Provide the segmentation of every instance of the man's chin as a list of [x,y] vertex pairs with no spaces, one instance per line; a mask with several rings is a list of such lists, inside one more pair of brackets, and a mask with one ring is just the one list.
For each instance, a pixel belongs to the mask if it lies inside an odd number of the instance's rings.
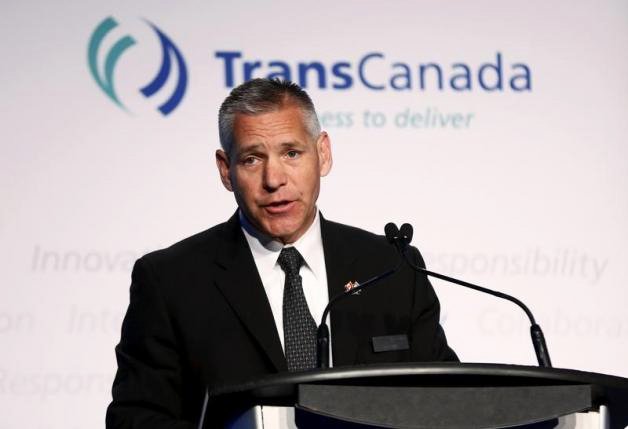
[[280,221],[276,220],[265,224],[264,233],[273,238],[285,244],[293,243],[302,235],[305,230],[302,223],[294,222],[287,220]]
[[290,229],[290,230],[281,229],[271,231],[268,235],[272,237],[272,238],[285,244],[289,244],[295,242],[301,235],[299,231]]

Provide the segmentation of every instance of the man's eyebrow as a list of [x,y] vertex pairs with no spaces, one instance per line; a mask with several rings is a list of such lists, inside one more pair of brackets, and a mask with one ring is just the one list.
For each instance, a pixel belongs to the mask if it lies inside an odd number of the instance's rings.
[[264,146],[260,143],[255,143],[240,149],[236,151],[236,154],[239,155],[245,154],[253,152],[259,152],[263,147]]
[[284,142],[279,145],[283,148],[287,148],[302,147],[306,144],[300,141],[287,141],[289,142]]
[[[235,152],[236,156],[241,156],[250,154],[255,153],[260,153],[265,152],[266,149],[264,145],[260,143],[254,143],[250,145],[240,149]],[[289,141],[283,142],[279,144],[280,149],[283,150],[297,148],[302,148],[307,146],[307,143],[300,141],[296,140],[294,141]]]

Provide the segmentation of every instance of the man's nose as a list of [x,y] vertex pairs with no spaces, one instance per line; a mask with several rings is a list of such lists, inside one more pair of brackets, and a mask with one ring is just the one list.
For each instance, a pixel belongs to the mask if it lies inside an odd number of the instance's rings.
[[263,185],[266,190],[271,191],[275,190],[282,186],[286,184],[287,178],[285,168],[282,164],[280,160],[270,157],[266,162],[263,174]]

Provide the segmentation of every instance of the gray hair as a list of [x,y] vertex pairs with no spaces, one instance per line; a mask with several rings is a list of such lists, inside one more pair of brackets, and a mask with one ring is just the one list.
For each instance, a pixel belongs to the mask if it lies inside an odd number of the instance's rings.
[[228,156],[233,145],[233,128],[236,114],[254,115],[276,111],[287,104],[294,103],[301,109],[305,128],[312,139],[316,140],[321,130],[317,115],[312,101],[308,94],[298,85],[289,81],[277,79],[265,79],[257,78],[246,82],[233,89],[229,95],[222,104],[219,111],[219,136],[221,146]]

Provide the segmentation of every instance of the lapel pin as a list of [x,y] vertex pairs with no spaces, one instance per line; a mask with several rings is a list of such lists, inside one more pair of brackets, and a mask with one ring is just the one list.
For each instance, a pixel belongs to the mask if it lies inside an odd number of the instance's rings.
[[[360,284],[356,281],[350,281],[344,285],[344,288],[345,292],[348,292],[353,289],[359,286]],[[359,295],[361,292],[361,290],[357,290],[359,291],[353,293],[353,295]]]

